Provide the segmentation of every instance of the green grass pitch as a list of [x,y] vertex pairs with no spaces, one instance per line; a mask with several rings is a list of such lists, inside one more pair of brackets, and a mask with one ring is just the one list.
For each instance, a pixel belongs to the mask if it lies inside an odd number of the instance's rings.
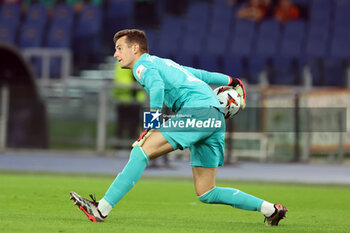
[[222,205],[208,205],[201,203],[197,200],[191,180],[178,178],[160,178],[144,177],[122,200],[111,213],[105,223],[93,223],[88,221],[86,216],[69,200],[69,192],[74,191],[86,197],[91,193],[95,193],[99,200],[115,177],[109,176],[95,176],[91,178],[81,175],[57,174],[0,172],[0,232],[4,233],[21,232],[45,233],[88,232],[102,233],[117,232],[184,232],[188,233],[201,232],[295,232],[350,232],[350,186],[342,185],[307,185],[287,183],[272,183],[233,181],[221,181],[216,185],[221,186],[236,187],[246,192],[274,202],[282,203],[289,208],[288,217],[280,222],[280,227],[268,227],[264,225],[262,214],[255,212],[245,211]]

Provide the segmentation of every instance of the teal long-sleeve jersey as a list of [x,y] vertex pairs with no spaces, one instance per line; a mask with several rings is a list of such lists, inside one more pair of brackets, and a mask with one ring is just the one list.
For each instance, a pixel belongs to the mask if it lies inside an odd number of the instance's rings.
[[133,68],[133,74],[135,78],[148,93],[150,97],[150,108],[154,110],[158,110],[162,109],[163,103],[174,112],[178,112],[181,108],[186,107],[203,108],[212,106],[220,109],[221,107],[217,97],[208,84],[215,85],[228,85],[231,79],[228,75],[196,69],[188,67],[182,66],[169,59],[165,59],[155,56],[147,54],[143,54],[135,64]]

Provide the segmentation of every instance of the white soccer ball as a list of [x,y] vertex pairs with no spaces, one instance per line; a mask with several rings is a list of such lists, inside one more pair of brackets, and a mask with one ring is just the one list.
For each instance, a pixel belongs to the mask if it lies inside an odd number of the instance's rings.
[[225,113],[225,118],[233,118],[233,116],[237,114],[240,110],[240,94],[231,87],[229,86],[220,86],[214,90],[215,95],[216,94],[219,101]]

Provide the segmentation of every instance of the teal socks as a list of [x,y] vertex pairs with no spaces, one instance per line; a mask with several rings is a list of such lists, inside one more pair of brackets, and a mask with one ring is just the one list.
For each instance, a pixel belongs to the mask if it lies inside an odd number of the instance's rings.
[[150,160],[148,156],[139,146],[135,146],[131,151],[130,157],[128,162],[121,173],[118,174],[118,175],[105,194],[104,199],[113,207],[118,203],[129,190],[133,188],[133,186],[137,183],[144,171],[147,165]]
[[226,188],[216,187],[199,197],[198,198],[200,201],[205,203],[212,204],[223,204],[230,205],[233,207],[246,210],[256,211],[260,211],[261,206],[264,201],[264,200],[258,198],[251,195],[245,193],[239,190],[232,188]]
[[[118,174],[118,175],[107,191],[103,198],[113,207],[122,199],[127,192],[131,190],[138,181],[142,175],[150,160],[147,154],[138,146],[135,146],[131,151],[130,157],[128,162],[121,173]],[[260,211],[261,206],[264,201],[263,200],[233,188],[226,188],[216,187],[199,197],[199,200],[205,203],[212,204],[223,204],[230,205],[236,208],[255,211]]]

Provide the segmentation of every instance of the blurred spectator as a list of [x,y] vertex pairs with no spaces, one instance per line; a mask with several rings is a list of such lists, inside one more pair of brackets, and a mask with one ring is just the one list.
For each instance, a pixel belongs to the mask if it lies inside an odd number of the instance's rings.
[[279,3],[275,9],[274,16],[275,19],[283,23],[287,22],[288,21],[298,19],[300,16],[299,10],[297,6],[293,5],[292,1],[290,0],[279,0]]
[[262,0],[250,0],[248,4],[243,5],[243,7],[237,12],[236,17],[240,19],[243,19],[255,21],[259,21],[265,17],[267,13],[267,9],[265,5],[263,4]]

